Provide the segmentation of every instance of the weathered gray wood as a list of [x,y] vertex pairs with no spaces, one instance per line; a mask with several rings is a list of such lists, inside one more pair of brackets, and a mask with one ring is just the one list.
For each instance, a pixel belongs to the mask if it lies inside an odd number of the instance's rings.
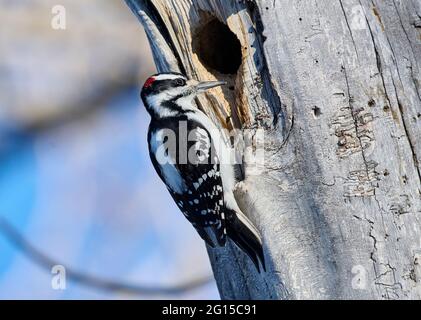
[[[265,130],[265,164],[263,172],[256,174],[245,165],[245,180],[239,184],[237,194],[240,205],[263,234],[268,273],[258,274],[247,258],[232,245],[225,249],[208,250],[222,299],[231,299],[330,299],[421,299],[421,224],[421,175],[419,165],[421,158],[421,2],[416,0],[337,0],[299,1],[275,0],[237,1],[215,0],[125,0],[135,13],[140,16],[150,39],[158,71],[179,70],[196,79],[225,79],[234,90],[225,89],[200,99],[199,104],[220,127],[261,128]],[[225,23],[241,42],[243,63],[235,75],[221,74],[205,66],[195,53],[194,46],[198,32],[213,17]]]

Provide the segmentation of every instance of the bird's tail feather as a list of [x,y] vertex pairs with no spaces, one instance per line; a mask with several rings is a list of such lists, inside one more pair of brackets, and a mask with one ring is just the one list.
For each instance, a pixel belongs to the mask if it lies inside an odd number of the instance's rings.
[[227,224],[226,223],[227,233],[228,237],[233,240],[235,244],[247,254],[253,262],[257,269],[260,274],[259,260],[265,272],[266,271],[263,251],[262,242],[260,235],[258,231],[247,217],[243,213],[233,212],[228,215]]

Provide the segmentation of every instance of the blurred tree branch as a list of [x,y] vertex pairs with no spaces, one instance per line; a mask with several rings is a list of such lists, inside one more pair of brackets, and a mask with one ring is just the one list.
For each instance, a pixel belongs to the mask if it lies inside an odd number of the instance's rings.
[[149,295],[173,295],[185,293],[199,288],[213,281],[213,277],[211,276],[191,280],[187,282],[172,286],[140,285],[123,282],[116,280],[106,279],[84,273],[80,271],[68,267],[64,264],[55,260],[37,248],[18,230],[4,217],[0,217],[0,233],[7,240],[28,259],[35,264],[45,269],[49,272],[54,265],[61,265],[65,266],[67,279],[93,288],[109,291],[113,291],[124,292],[132,294]]

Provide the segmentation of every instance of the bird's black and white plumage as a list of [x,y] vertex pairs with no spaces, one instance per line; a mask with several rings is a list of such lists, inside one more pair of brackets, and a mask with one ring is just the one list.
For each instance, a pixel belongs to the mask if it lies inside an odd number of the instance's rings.
[[148,78],[142,89],[141,96],[144,104],[151,117],[148,135],[149,152],[153,165],[179,208],[195,228],[203,240],[212,247],[225,245],[227,236],[248,255],[259,271],[259,260],[265,270],[261,237],[258,231],[238,207],[233,192],[235,181],[234,165],[230,162],[231,152],[220,132],[208,117],[194,106],[193,99],[198,93],[223,84],[223,82],[200,82],[189,80],[180,73],[166,73],[154,75]]

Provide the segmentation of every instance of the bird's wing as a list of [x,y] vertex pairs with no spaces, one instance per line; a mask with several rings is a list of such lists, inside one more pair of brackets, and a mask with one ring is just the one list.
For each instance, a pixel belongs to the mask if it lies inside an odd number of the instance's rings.
[[[176,156],[171,156],[171,151],[166,152],[170,161],[162,162],[159,155],[156,151],[161,148],[161,152],[165,153],[164,146],[167,141],[163,135],[162,130],[157,130],[150,135],[149,141],[151,160],[158,174],[166,185],[169,191],[179,208],[196,229],[199,234],[209,245],[213,247],[217,244],[221,246],[225,244],[226,238],[223,191],[222,180],[220,174],[220,164],[209,132],[199,125],[195,124],[192,127],[190,123],[189,130],[188,140],[185,144],[188,152],[185,161],[180,161],[180,155]],[[179,141],[176,142],[176,150],[179,150]],[[168,145],[169,148],[174,148]]]

